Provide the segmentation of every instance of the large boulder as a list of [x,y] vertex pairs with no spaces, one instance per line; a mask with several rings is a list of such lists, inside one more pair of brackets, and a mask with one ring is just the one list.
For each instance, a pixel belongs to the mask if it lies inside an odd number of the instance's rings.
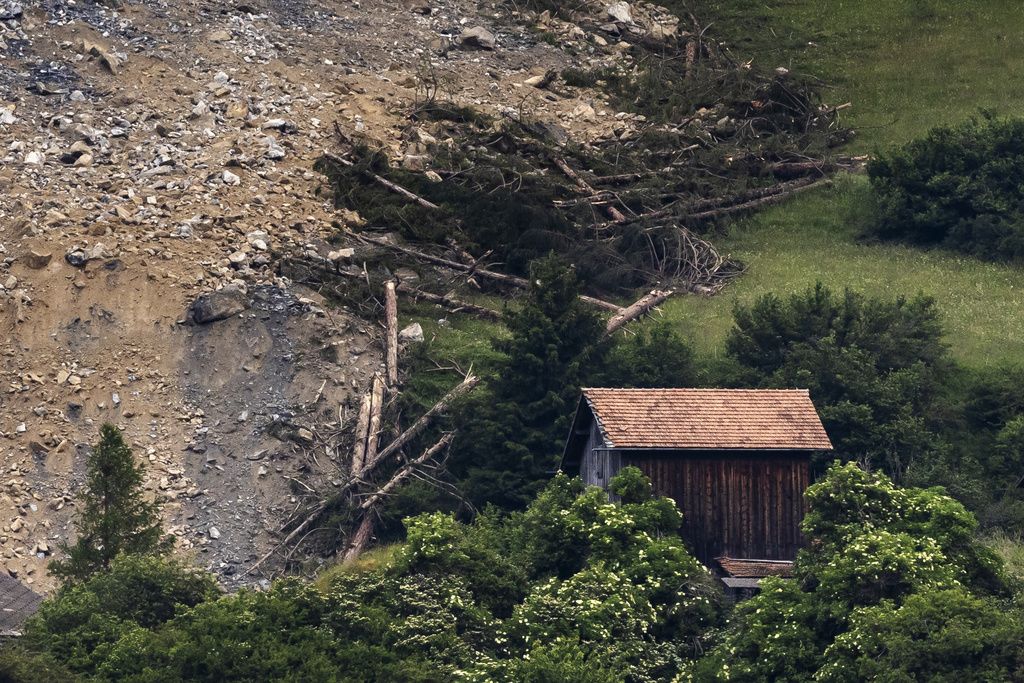
[[243,288],[236,285],[227,285],[221,289],[198,296],[192,305],[192,315],[195,323],[204,324],[225,319],[241,313],[249,308],[249,299]]
[[463,30],[460,36],[460,42],[464,46],[487,50],[494,50],[496,47],[496,39],[493,33],[481,26],[475,26]]

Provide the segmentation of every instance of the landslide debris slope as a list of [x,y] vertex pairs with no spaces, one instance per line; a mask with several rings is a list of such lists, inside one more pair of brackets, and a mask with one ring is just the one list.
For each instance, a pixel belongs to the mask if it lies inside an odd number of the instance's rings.
[[357,0],[146,1],[102,4],[84,0],[0,1],[0,465],[0,553],[7,571],[42,592],[54,587],[44,568],[60,541],[72,537],[75,504],[89,447],[103,421],[121,426],[147,471],[147,488],[159,499],[179,551],[220,574],[228,587],[265,580],[268,574],[244,571],[278,541],[280,530],[311,490],[329,490],[345,470],[344,433],[381,359],[378,324],[326,305],[321,295],[292,283],[278,268],[285,257],[324,259],[342,223],[324,179],[312,169],[339,129],[373,140],[398,163],[416,155],[423,135],[410,125],[409,111],[429,83],[442,83],[448,99],[495,116],[527,110],[579,140],[619,135],[643,118],[616,110],[586,87],[557,95],[531,86],[551,70],[600,67],[625,58],[614,33],[656,38],[677,30],[664,11],[616,6],[617,17],[601,3],[592,10],[600,32],[542,16],[543,26],[516,21],[508,6],[455,0]]

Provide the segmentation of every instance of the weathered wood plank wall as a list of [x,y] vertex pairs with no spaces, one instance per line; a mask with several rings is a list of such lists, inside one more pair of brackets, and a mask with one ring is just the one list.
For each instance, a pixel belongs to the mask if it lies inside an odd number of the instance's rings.
[[682,534],[698,559],[710,565],[716,557],[724,555],[741,558],[793,560],[801,543],[799,525],[805,513],[804,492],[809,484],[809,461],[806,455],[795,453],[770,453],[759,454],[672,452],[646,453],[622,452],[622,466],[636,465],[651,479],[656,493],[673,498],[683,514]]

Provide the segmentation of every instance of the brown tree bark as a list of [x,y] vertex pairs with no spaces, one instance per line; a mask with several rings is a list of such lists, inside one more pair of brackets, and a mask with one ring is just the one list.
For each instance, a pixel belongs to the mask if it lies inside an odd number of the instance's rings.
[[605,336],[609,336],[613,334],[631,321],[643,315],[666,300],[674,294],[674,290],[653,290],[608,320],[606,327]]
[[386,359],[387,383],[389,390],[393,391],[397,390],[398,384],[398,330],[396,285],[394,281],[387,281],[385,285],[385,307]]

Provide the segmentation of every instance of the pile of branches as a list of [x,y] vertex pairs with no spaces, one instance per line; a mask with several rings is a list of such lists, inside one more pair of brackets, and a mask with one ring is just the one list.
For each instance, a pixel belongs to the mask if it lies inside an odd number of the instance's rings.
[[847,137],[837,118],[840,108],[823,105],[813,83],[782,70],[763,73],[734,60],[696,29],[653,47],[638,40],[629,72],[551,74],[543,86],[552,89],[600,84],[617,96],[623,109],[647,113],[648,122],[635,130],[587,144],[570,143],[559,128],[521,114],[493,120],[466,114],[466,108],[434,101],[416,103],[409,131],[424,121],[424,112],[460,112],[458,116],[432,120],[460,144],[432,148],[432,175],[391,167],[385,154],[338,131],[338,148],[322,157],[319,167],[332,182],[336,204],[359,211],[373,229],[398,230],[411,241],[446,245],[453,240],[472,255],[490,254],[505,272],[524,275],[530,261],[553,250],[571,262],[592,292],[622,295],[641,287],[670,286],[684,291],[715,292],[743,269],[738,263],[718,253],[710,240],[731,218],[823,184],[840,168],[856,166],[859,160],[836,155],[830,150]]

